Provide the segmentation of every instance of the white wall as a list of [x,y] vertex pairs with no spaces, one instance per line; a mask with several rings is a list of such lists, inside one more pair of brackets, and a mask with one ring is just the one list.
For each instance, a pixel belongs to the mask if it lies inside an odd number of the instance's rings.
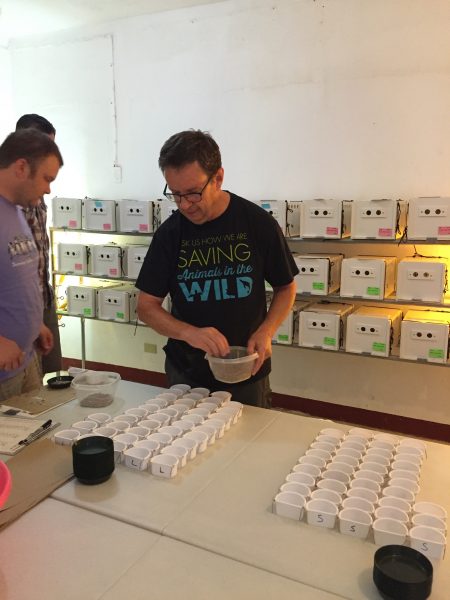
[[14,130],[15,123],[13,120],[14,113],[13,108],[12,83],[11,64],[11,58],[10,54],[6,48],[0,47],[0,79],[1,83],[0,106],[0,138],[2,142],[7,134]]
[[[230,1],[124,20],[11,47],[15,116],[25,112],[41,112],[54,122],[66,164],[53,189],[60,195],[87,195],[105,198],[157,198],[165,183],[157,168],[158,149],[171,133],[190,127],[210,130],[221,146],[226,175],[225,187],[253,200],[264,198],[300,199],[324,196],[341,198],[408,197],[420,195],[449,195],[450,133],[450,6],[447,0],[321,0]],[[442,394],[450,382],[450,371],[302,351],[276,348],[273,387],[277,391],[450,423]],[[133,338],[131,327],[88,323],[88,359],[162,370],[162,353],[142,355],[143,341],[156,339],[143,329]],[[65,319],[64,354],[76,357],[79,329],[74,319]],[[115,183],[111,169],[115,159],[122,167],[123,183]],[[323,376],[324,365],[332,377]]]

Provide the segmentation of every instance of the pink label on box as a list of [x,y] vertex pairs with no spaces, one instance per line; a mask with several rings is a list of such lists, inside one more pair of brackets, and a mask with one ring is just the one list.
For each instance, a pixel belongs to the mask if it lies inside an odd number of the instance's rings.
[[117,276],[118,272],[117,268],[110,268],[109,271],[109,275],[113,276]]
[[393,237],[393,233],[392,228],[379,228],[378,233],[379,236],[382,237]]
[[75,271],[79,271],[83,270],[83,265],[80,263],[75,263],[74,267],[75,269]]
[[149,224],[139,224],[139,231],[143,232],[147,232],[149,228],[148,225]]
[[111,224],[109,223],[104,223],[103,225],[103,229],[108,231],[111,230]]
[[68,224],[70,228],[77,228],[78,226],[77,220],[69,220],[69,224]]
[[338,235],[339,233],[339,229],[336,227],[327,227],[326,230],[326,235]]
[[442,226],[438,227],[438,235],[450,235],[450,227],[448,226]]

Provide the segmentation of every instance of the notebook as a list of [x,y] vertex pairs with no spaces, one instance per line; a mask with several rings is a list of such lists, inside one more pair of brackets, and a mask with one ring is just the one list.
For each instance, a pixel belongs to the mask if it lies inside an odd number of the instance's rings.
[[26,446],[26,442],[21,444],[19,442],[27,440],[29,444],[41,434],[47,433],[56,427],[58,424],[48,425],[42,433],[41,427],[48,423],[48,419],[27,419],[11,416],[0,416],[0,454],[14,455]]

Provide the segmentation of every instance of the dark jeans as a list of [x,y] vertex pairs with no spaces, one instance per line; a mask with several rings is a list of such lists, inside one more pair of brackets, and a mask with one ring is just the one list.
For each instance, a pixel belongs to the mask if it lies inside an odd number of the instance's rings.
[[[244,382],[230,386],[225,383],[221,383],[216,389],[210,391],[216,391],[220,390],[229,391],[232,395],[232,400],[240,402],[249,405],[264,408],[271,408],[271,390],[270,388],[269,375],[255,382],[249,383]],[[165,363],[165,369],[169,386],[179,383],[189,384],[192,387],[204,387],[204,383],[190,380],[180,371],[166,358]]]
[[56,316],[54,303],[53,302],[49,308],[44,309],[43,320],[44,324],[49,328],[53,335],[54,346],[48,355],[41,356],[42,374],[51,373],[59,371],[62,369],[62,363],[60,339],[57,314]]

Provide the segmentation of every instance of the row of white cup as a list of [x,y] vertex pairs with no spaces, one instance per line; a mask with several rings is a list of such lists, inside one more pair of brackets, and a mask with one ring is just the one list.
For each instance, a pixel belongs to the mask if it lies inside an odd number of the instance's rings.
[[[300,520],[305,512],[307,523],[333,528],[338,517],[340,532],[365,539],[372,527],[376,544],[389,535],[392,543],[406,543],[411,512],[413,516],[411,544],[417,547],[420,540],[428,555],[436,558],[441,557],[445,548],[446,516],[444,509],[431,503],[421,503],[411,506],[417,492],[420,466],[427,449],[422,441],[405,438],[401,441],[388,434],[380,434],[354,427],[347,433],[338,429],[327,428],[322,430],[288,476],[274,500],[274,512]],[[389,484],[383,489],[387,475],[390,474]],[[390,473],[391,459],[393,467]]]
[[86,420],[74,423],[71,429],[57,432],[54,437],[55,443],[72,444],[82,437],[94,435],[104,435],[113,439],[116,462],[122,462],[128,467],[139,470],[149,470],[153,474],[164,477],[174,477],[179,469],[195,457],[197,453],[201,453],[218,438],[223,437],[224,433],[242,414],[243,404],[232,402],[230,392],[215,392],[208,397],[209,390],[201,388],[196,392],[190,392],[183,384],[183,389],[168,391],[150,399],[138,407],[126,410],[124,414],[112,417],[106,413],[95,413],[88,416]]

